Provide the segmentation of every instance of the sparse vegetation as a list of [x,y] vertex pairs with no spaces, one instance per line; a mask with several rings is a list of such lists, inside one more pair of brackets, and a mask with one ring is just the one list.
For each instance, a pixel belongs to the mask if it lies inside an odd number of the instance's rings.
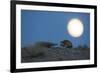
[[72,48],[72,43],[68,40],[64,40],[60,42],[60,44],[62,47],[71,48]]

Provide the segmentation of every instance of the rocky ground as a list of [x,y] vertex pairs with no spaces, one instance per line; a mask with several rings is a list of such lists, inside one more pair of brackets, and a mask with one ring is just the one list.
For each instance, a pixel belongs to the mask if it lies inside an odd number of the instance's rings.
[[50,61],[60,61],[75,60],[85,60],[90,58],[90,49],[88,48],[65,48],[59,47],[45,48],[38,48],[40,49],[36,48],[33,48],[31,49],[27,47],[28,48],[22,48],[21,51],[21,61],[22,63],[33,62],[43,62],[47,61],[45,62]]

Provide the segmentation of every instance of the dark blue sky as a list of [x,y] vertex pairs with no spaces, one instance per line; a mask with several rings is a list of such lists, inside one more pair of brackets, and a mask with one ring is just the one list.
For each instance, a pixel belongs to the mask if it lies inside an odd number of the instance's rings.
[[[61,42],[59,41],[66,40],[70,40],[75,48],[76,47],[79,45],[83,45],[85,44],[89,46],[90,42],[90,14],[88,13],[83,13],[67,12],[58,12],[42,11],[26,10],[21,10],[21,43],[22,47],[25,46],[26,46],[35,42],[40,41],[46,41],[53,42],[58,44]],[[77,18],[81,20],[84,25],[84,31],[83,35],[77,38],[70,36],[67,30],[67,25],[69,21],[70,20],[74,18]],[[78,26],[74,27],[77,29]]]

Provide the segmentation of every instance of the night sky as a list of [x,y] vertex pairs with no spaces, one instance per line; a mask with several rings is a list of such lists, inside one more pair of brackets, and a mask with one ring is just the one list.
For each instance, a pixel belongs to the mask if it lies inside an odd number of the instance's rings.
[[[60,41],[65,40],[70,40],[72,43],[74,47],[76,47],[80,45],[88,45],[89,47],[90,43],[90,14],[88,13],[84,13],[68,12],[58,12],[52,11],[54,12],[48,11],[43,11],[27,10],[21,10],[21,45],[22,47],[27,46],[38,41],[45,41],[52,42],[58,44],[60,44]],[[77,19],[81,20],[84,25],[84,30],[83,34],[79,37],[77,38],[73,37],[70,35],[69,34],[67,30],[67,25],[70,20],[74,18],[78,18]],[[77,29],[78,26],[74,27]]]

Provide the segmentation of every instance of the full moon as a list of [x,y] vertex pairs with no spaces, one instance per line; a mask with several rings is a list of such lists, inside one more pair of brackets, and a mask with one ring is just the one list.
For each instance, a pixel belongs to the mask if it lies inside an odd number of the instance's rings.
[[74,18],[70,20],[67,25],[67,29],[69,34],[74,37],[79,37],[83,34],[84,28],[82,21],[76,18]]

